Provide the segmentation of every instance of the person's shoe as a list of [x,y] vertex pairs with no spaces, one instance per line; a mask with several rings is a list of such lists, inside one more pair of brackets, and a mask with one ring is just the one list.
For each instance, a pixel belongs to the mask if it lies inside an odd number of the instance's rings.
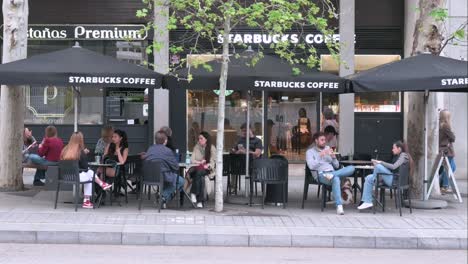
[[336,210],[338,215],[344,215],[344,213],[343,206],[341,205],[337,205]]
[[200,202],[199,201],[196,205],[197,208],[203,208],[203,204]]
[[101,188],[105,191],[109,190],[112,186],[112,184],[110,184],[103,182],[101,186]]
[[93,202],[92,204],[90,200],[85,200],[82,205],[82,208],[89,209],[93,209]]
[[452,190],[448,187],[441,187],[440,192],[441,190],[441,194],[448,194],[452,193]]
[[37,180],[33,182],[33,186],[44,186],[45,185],[42,181],[38,180]]
[[373,207],[373,205],[374,204],[365,202],[363,203],[359,206],[357,208],[358,210],[362,210],[367,209]]
[[196,195],[192,193],[191,194],[191,199],[192,203],[196,203],[197,202]]

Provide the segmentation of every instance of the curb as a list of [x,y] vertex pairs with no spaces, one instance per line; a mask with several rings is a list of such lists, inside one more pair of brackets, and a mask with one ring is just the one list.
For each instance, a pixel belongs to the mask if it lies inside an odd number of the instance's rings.
[[[372,230],[366,229],[358,230],[354,229],[296,228],[266,228],[244,227],[196,226],[136,226],[72,225],[63,226],[43,225],[22,225],[14,224],[0,227],[0,243],[74,244],[125,245],[183,246],[224,246],[247,247],[295,247],[358,248],[395,249],[450,249],[467,250],[466,230],[439,230],[435,232],[431,229],[418,231],[410,230]],[[440,234],[449,232],[446,236]]]

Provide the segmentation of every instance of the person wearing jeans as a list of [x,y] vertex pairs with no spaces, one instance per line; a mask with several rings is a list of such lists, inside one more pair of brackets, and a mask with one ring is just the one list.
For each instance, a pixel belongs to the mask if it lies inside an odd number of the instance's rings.
[[[61,152],[63,147],[63,141],[57,135],[57,129],[53,126],[48,126],[45,130],[45,136],[41,144],[39,144],[38,150],[38,154],[33,154],[29,155],[28,159],[34,164],[39,165],[47,165],[45,166],[53,165],[57,165],[57,163],[60,159]],[[37,169],[34,178],[33,186],[43,186],[44,184],[41,180],[45,179],[45,170]]]
[[318,132],[313,137],[315,145],[307,150],[306,155],[306,161],[309,169],[318,171],[318,179],[321,183],[332,187],[332,190],[336,205],[337,214],[342,215],[344,214],[341,195],[341,178],[352,176],[355,170],[354,166],[349,166],[339,169],[339,163],[332,149],[326,145],[327,141],[324,132]]
[[[357,209],[361,210],[373,207],[373,200],[372,193],[374,188],[373,187],[376,181],[377,175],[381,173],[388,174],[392,174],[396,172],[400,166],[404,164],[409,163],[411,168],[411,158],[408,152],[406,144],[401,141],[398,141],[393,144],[392,148],[392,152],[394,156],[393,163],[389,163],[378,160],[372,160],[374,166],[374,170],[372,174],[366,176],[363,190],[362,199],[361,198],[362,203]],[[381,175],[381,178],[387,186],[391,186],[393,181],[393,175]]]
[[155,132],[155,144],[149,147],[146,153],[141,153],[142,159],[150,161],[160,161],[161,167],[161,173],[164,178],[164,183],[162,195],[163,197],[163,208],[167,207],[166,206],[166,202],[170,201],[173,197],[173,193],[177,188],[182,194],[184,183],[184,178],[178,175],[179,165],[172,150],[166,147],[167,141],[168,139],[166,133],[162,131]]
[[[442,110],[439,115],[439,152],[443,153],[449,160],[450,166],[453,172],[455,172],[456,168],[454,157],[455,157],[454,147],[454,143],[456,138],[454,133],[451,128],[451,116],[449,110]],[[450,188],[448,174],[444,167],[442,167],[440,177],[440,185],[442,194],[451,193],[452,191]]]

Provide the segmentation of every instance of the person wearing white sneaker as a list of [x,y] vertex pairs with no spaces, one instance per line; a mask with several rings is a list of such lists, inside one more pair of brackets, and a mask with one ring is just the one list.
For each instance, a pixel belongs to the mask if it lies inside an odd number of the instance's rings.
[[191,199],[194,204],[197,203],[197,208],[202,208],[203,203],[206,199],[207,190],[209,189],[209,185],[211,184],[210,179],[215,177],[216,151],[216,147],[212,144],[210,135],[207,131],[202,131],[198,136],[198,143],[194,146],[191,158],[191,163],[197,165],[190,168],[188,172],[192,181],[192,184],[190,189],[191,195]]
[[[88,182],[92,181],[94,174],[92,170],[88,169],[87,155],[90,151],[84,147],[84,138],[82,132],[74,132],[70,138],[69,143],[63,149],[60,156],[60,160],[78,160],[78,165],[81,172],[79,174],[81,182]],[[94,207],[90,199],[92,192],[92,183],[84,183],[84,198],[82,207],[89,209]],[[105,191],[111,188],[111,185],[104,182],[98,177],[95,177],[95,181]]]
[[[402,141],[396,141],[392,147],[392,152],[394,156],[393,163],[389,163],[378,160],[372,160],[374,167],[373,173],[367,176],[366,176],[363,188],[362,197],[362,204],[356,208],[362,210],[373,207],[373,198],[372,193],[376,179],[378,174],[391,174],[398,170],[399,167],[404,164],[409,163],[410,167],[410,172],[412,167],[412,161],[411,157],[408,152],[407,145]],[[381,175],[383,181],[387,186],[391,186],[393,179],[393,175]]]
[[306,161],[310,170],[315,170],[319,172],[317,180],[326,185],[331,186],[337,209],[337,214],[342,215],[344,214],[342,203],[341,190],[341,178],[352,176],[355,170],[354,166],[347,166],[339,169],[339,163],[332,149],[326,146],[326,138],[324,132],[316,132],[313,137],[315,144],[306,151]]

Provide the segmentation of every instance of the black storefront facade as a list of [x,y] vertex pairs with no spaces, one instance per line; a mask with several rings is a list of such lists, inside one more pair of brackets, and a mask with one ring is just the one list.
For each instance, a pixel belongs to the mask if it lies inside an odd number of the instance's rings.
[[[136,10],[142,6],[138,1],[123,0],[105,1],[67,1],[45,0],[40,3],[30,3],[28,35],[28,56],[55,51],[72,47],[77,40],[81,47],[139,65],[146,61],[152,62],[152,58],[147,56],[145,51],[149,37],[145,34],[141,35],[140,31],[144,26],[144,21],[138,20],[135,16]],[[153,112],[153,89],[115,88],[97,87],[88,89],[81,89],[79,96],[78,119],[79,128],[85,135],[85,143],[89,148],[93,148],[100,136],[100,130],[105,125],[109,125],[127,132],[131,153],[137,153],[145,150],[152,141],[153,121],[153,115],[148,114]],[[32,86],[26,88],[25,126],[31,128],[37,140],[41,140],[46,126],[51,125],[56,125],[60,137],[67,141],[73,130],[73,91],[71,87],[60,87],[51,85],[46,87]]]
[[[76,40],[83,47],[138,64],[146,60],[151,62],[152,56],[146,55],[145,49],[151,37],[133,35],[145,22],[136,18],[135,13],[141,6],[140,1],[128,0],[106,0],[98,1],[86,0],[70,2],[55,0],[44,0],[39,3],[30,3],[28,56],[72,47]],[[101,126],[108,124],[123,129],[128,133],[132,153],[143,151],[152,141],[154,119],[159,118],[153,115],[154,99],[152,88],[148,90],[123,88],[119,89],[107,89],[103,87],[97,87],[92,91],[88,89],[82,91],[79,111],[79,126],[86,136],[86,143],[90,146],[95,144],[99,137]],[[320,128],[322,120],[322,113],[325,108],[331,108],[337,115],[338,96],[313,93],[253,92],[251,96],[251,120],[256,132],[263,140],[265,146],[275,146],[283,154],[293,153],[289,160],[302,160],[303,150],[290,140],[294,137],[293,128],[300,108],[305,108],[314,132]],[[404,2],[400,1],[385,0],[377,2],[370,0],[358,0],[356,4],[356,54],[369,55],[403,55],[403,44]],[[214,134],[212,119],[216,116],[212,109],[216,102],[216,86],[205,91],[192,91],[178,90],[170,91],[169,108],[160,111],[169,111],[170,125],[173,129],[176,146],[182,153],[193,148],[193,134],[202,129]],[[25,125],[32,128],[36,137],[40,139],[46,126],[52,124],[57,126],[61,137],[66,140],[73,130],[71,91],[50,87],[30,87],[26,100],[26,116]],[[381,144],[383,138],[401,138],[403,124],[402,95],[398,95],[390,100],[395,103],[398,111],[376,112],[366,111],[372,108],[371,103],[366,109],[366,103],[375,99],[356,96],[364,107],[355,113],[355,152],[369,152]],[[231,111],[229,134],[225,146],[234,145],[240,125],[245,119],[246,94],[231,91],[227,99]],[[259,31],[255,29],[241,29],[234,33],[245,40],[259,41]],[[326,54],[325,50],[319,48],[324,37],[310,28],[308,40],[318,44],[320,53]],[[170,41],[176,41],[183,32],[175,31],[170,34]],[[387,94],[379,96],[378,101],[388,101],[388,97],[396,96]],[[170,54],[170,63],[178,61],[181,57]],[[128,43],[125,38],[130,34],[135,41]],[[397,135],[385,135],[390,131],[397,131]],[[357,146],[366,146],[370,149],[358,149]],[[193,127],[194,122],[199,124],[198,129]],[[369,143],[370,137],[376,143]],[[256,45],[252,43],[254,50]]]
[[[250,92],[250,120],[256,135],[263,140],[266,154],[280,153],[293,162],[303,162],[305,151],[308,145],[308,140],[300,136],[299,111],[305,108],[307,117],[310,121],[312,133],[325,127],[324,112],[332,111],[335,116],[340,112],[338,94],[306,92]],[[364,64],[361,70],[366,68],[366,64],[378,65],[401,57],[403,53],[403,40],[404,8],[403,1],[356,1],[356,36],[355,41],[357,60]],[[391,157],[390,149],[392,142],[403,137],[403,95],[399,93],[383,93],[379,94],[355,94],[355,114],[354,131],[354,153],[366,153],[379,154],[379,158],[387,159]],[[207,87],[205,91],[177,89],[170,92],[170,125],[174,130],[177,146],[182,151],[191,150],[196,142],[196,135],[198,131],[204,130],[216,136],[217,96],[216,87]],[[234,146],[242,123],[246,121],[247,93],[239,90],[227,91],[225,114],[225,128],[226,126],[224,150],[227,151]],[[239,28],[232,33],[231,40],[241,40],[255,50],[259,47],[259,42],[263,46],[265,54],[274,54],[267,46],[276,37],[263,34],[259,29]],[[323,57],[322,62],[326,64],[327,52],[324,46],[324,37],[312,28],[306,28],[303,41],[313,43]],[[184,30],[170,32],[170,41],[179,41],[184,38]],[[171,55],[171,63],[177,63],[184,55]],[[288,40],[296,40],[295,32],[289,32]],[[211,55],[199,54],[202,60]],[[337,73],[336,69],[329,68],[324,70]],[[337,33],[332,39],[340,39]],[[285,36],[275,36],[279,39]]]

